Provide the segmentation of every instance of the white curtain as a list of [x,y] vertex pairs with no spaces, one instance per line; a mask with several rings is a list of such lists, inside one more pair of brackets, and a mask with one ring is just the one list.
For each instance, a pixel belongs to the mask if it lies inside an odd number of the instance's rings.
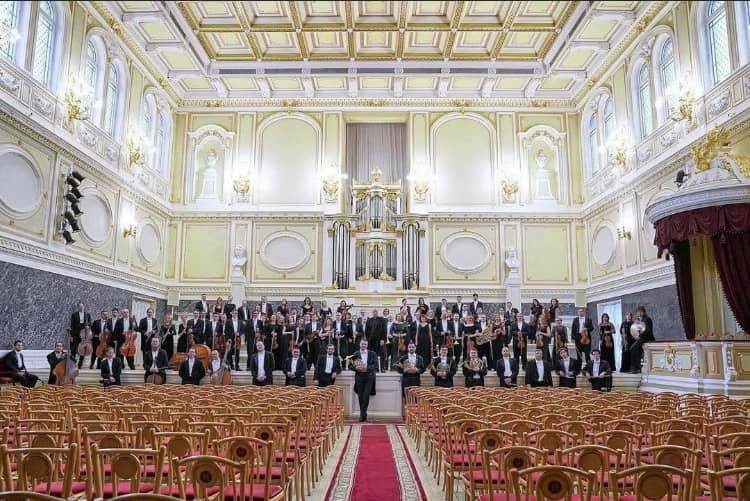
[[407,170],[407,152],[406,123],[353,123],[346,126],[346,171],[351,182],[365,182],[370,180],[372,171],[377,166],[382,172],[381,181],[388,182],[405,181]]

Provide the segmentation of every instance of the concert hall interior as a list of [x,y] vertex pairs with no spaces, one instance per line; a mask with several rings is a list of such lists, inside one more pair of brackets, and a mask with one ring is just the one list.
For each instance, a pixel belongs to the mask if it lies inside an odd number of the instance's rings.
[[0,501],[47,499],[222,499],[347,501],[604,499],[701,500],[750,499],[750,1],[184,1],[44,1],[0,1],[0,281],[5,299],[0,302]]

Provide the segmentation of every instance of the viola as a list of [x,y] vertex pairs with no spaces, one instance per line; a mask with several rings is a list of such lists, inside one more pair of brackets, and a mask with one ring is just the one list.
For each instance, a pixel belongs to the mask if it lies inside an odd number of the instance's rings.
[[134,357],[136,353],[136,344],[137,332],[130,331],[124,334],[124,340],[120,348],[120,354],[125,357]]

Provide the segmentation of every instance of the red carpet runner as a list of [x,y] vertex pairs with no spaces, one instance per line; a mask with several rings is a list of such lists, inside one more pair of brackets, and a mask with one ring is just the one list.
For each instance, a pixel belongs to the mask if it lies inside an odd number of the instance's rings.
[[352,425],[352,429],[334,474],[334,480],[330,486],[326,496],[326,501],[417,501],[427,499],[420,483],[402,436],[395,425],[367,424],[365,425]]

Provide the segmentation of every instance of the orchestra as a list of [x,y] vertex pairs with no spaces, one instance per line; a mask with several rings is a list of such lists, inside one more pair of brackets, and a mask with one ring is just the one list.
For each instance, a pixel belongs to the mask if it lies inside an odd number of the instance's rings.
[[[82,367],[86,358],[88,368],[100,370],[102,385],[120,385],[123,370],[142,366],[146,382],[165,383],[167,367],[177,371],[183,384],[200,384],[206,376],[217,384],[230,378],[230,371],[251,372],[253,385],[273,384],[273,370],[283,371],[286,384],[305,386],[307,370],[313,370],[312,383],[320,387],[334,384],[339,373],[353,366],[363,340],[374,357],[367,364],[377,372],[399,372],[403,388],[420,384],[422,373],[429,370],[436,386],[453,387],[453,375],[462,367],[466,386],[483,385],[488,370],[495,370],[500,386],[510,388],[518,384],[519,371],[524,373],[526,386],[552,386],[551,374],[557,374],[558,386],[575,388],[577,376],[582,373],[596,390],[610,389],[618,342],[621,372],[639,372],[644,343],[653,341],[653,323],[641,305],[634,314],[626,312],[618,330],[606,312],[597,326],[581,307],[567,326],[563,324],[563,308],[555,297],[546,306],[536,299],[519,309],[510,302],[487,306],[476,293],[468,303],[460,295],[452,305],[443,297],[433,310],[423,297],[411,305],[405,297],[392,312],[389,308],[355,311],[353,303],[341,300],[333,311],[324,300],[316,303],[309,297],[296,304],[284,298],[274,304],[264,295],[257,304],[244,299],[236,306],[233,296],[212,301],[203,293],[198,301],[188,304],[191,312],[179,314],[161,313],[158,321],[155,308],[148,308],[140,320],[126,308],[102,309],[93,323],[84,303],[78,302],[71,316],[67,348],[61,340],[47,356],[50,372],[47,384],[57,384],[54,369],[62,361]],[[34,386],[38,378],[25,370],[21,343],[1,358],[2,369],[21,385]],[[528,361],[527,352],[533,349],[533,357]],[[239,362],[246,353],[245,368]],[[570,341],[574,356],[568,352]]]

